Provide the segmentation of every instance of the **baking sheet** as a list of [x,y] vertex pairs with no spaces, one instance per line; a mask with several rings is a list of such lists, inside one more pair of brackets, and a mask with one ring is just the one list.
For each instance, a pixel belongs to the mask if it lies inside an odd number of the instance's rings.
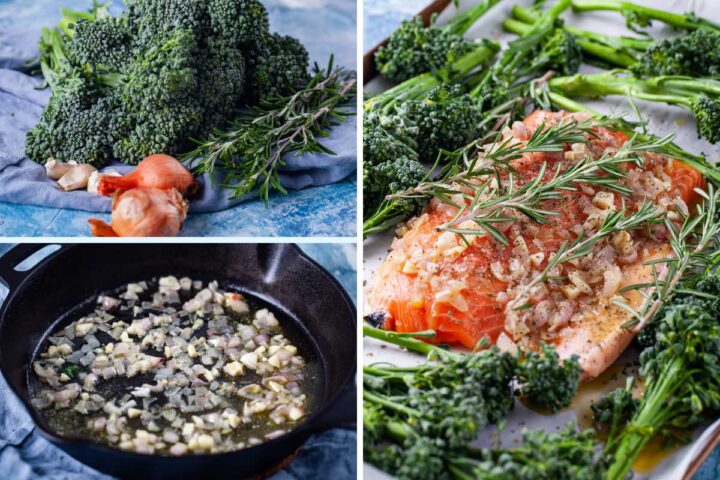
[[[676,143],[691,152],[705,154],[710,162],[716,163],[720,158],[720,144],[715,147],[704,140],[698,139],[692,114],[680,108],[637,101],[638,106],[648,124],[648,131],[660,136],[673,132],[677,135]],[[693,442],[675,451],[658,463],[650,473],[638,474],[635,479],[673,480],[682,479],[693,459],[697,457],[720,426],[720,419],[713,423],[697,429],[693,436]],[[569,421],[576,421],[576,410],[568,409],[551,416],[545,416],[531,411],[518,402],[516,409],[508,416],[506,429],[499,435],[503,446],[510,446],[519,441],[522,428],[551,430],[562,427]],[[532,5],[532,0],[503,0],[475,24],[466,35],[471,38],[488,38],[500,41],[503,45],[516,36],[503,32],[501,24],[515,4],[526,6]],[[626,29],[624,18],[617,13],[605,12],[587,12],[577,16],[569,9],[563,16],[567,23],[577,27],[610,35],[638,35]],[[720,23],[720,12],[714,0],[633,0],[637,3],[680,13],[691,12]],[[423,361],[421,356],[410,354],[398,348],[381,344],[373,339],[364,339],[364,363],[389,362],[401,365],[409,365]],[[367,239],[364,243],[364,279],[369,279],[372,273],[386,257],[393,235],[391,231]],[[631,112],[628,102],[621,96],[603,102],[582,100],[585,104],[603,113]],[[649,31],[654,39],[662,38],[673,34],[672,30],[657,21]],[[490,446],[496,435],[495,426],[489,426],[475,444],[481,446]],[[384,479],[390,477],[370,465],[364,464],[365,479]],[[377,92],[388,88],[390,84],[382,79],[376,79],[366,85],[366,92]],[[637,352],[627,351],[618,363],[628,363],[637,358]],[[456,10],[451,7],[440,15],[438,23],[443,24]],[[470,0],[461,0],[459,10],[463,11],[475,3]],[[623,385],[625,376],[616,372],[615,377]],[[580,71],[592,71],[597,69],[584,65]],[[614,386],[611,381],[604,389],[611,390]],[[629,120],[637,117],[628,114]],[[363,304],[365,313],[369,313]]]

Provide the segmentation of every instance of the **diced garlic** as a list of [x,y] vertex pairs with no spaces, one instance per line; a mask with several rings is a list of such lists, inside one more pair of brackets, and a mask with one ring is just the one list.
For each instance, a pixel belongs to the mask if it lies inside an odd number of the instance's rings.
[[229,375],[233,377],[243,374],[243,366],[239,361],[234,361],[227,364],[223,367],[223,371]]
[[560,287],[560,290],[567,299],[572,300],[577,299],[581,293],[581,292],[576,286],[572,285],[564,285]]
[[605,191],[601,191],[596,193],[592,200],[593,204],[597,207],[603,210],[607,210],[614,206],[614,193]]

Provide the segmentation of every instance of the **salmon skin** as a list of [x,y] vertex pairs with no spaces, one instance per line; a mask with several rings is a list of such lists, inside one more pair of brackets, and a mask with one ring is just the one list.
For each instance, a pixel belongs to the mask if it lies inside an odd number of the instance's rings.
[[[656,224],[629,232],[620,232],[597,243],[589,256],[559,265],[549,280],[540,283],[523,296],[522,310],[514,308],[525,285],[542,271],[551,257],[565,241],[573,242],[580,234],[590,235],[607,214],[625,206],[630,212],[646,200],[678,222],[682,219],[677,211],[687,212],[698,199],[696,188],[704,189],[706,185],[700,172],[678,161],[653,153],[644,153],[642,167],[631,164],[623,165],[628,175],[622,181],[633,193],[627,197],[590,185],[578,185],[575,191],[563,192],[561,200],[547,200],[537,207],[543,210],[557,212],[543,225],[538,224],[516,211],[501,212],[517,220],[501,225],[510,244],[506,246],[487,235],[466,235],[469,246],[457,234],[439,228],[453,219],[458,209],[433,199],[423,213],[400,226],[388,256],[371,278],[366,291],[367,307],[376,320],[381,315],[385,329],[408,333],[429,330],[437,332],[433,342],[475,347],[483,337],[503,348],[537,350],[542,342],[553,343],[563,359],[577,353],[586,376],[596,377],[609,366],[632,340],[634,333],[620,327],[630,319],[630,314],[612,303],[613,298],[621,294],[633,308],[642,308],[643,297],[637,292],[618,293],[622,287],[648,281],[654,274],[644,261],[672,256],[665,225]],[[585,144],[565,145],[562,152],[526,154],[510,163],[519,176],[518,185],[536,177],[544,163],[548,179],[559,168],[590,155],[594,158],[616,151],[629,140],[624,134],[596,126]],[[588,119],[587,115],[535,111],[522,122],[517,122],[504,135],[520,142],[526,141],[536,129],[563,121]],[[460,194],[454,203],[469,201]]]

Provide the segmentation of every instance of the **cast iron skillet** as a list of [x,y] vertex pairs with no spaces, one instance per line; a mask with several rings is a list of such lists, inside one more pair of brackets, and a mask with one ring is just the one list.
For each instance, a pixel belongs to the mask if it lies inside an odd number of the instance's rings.
[[[354,383],[356,364],[356,310],[344,290],[330,274],[304,255],[294,245],[248,244],[104,244],[65,245],[27,272],[18,272],[15,267],[44,244],[24,244],[16,247],[0,258],[0,279],[10,290],[0,310],[0,369],[11,388],[28,410],[42,435],[76,459],[101,471],[121,478],[150,479],[213,478],[238,479],[265,474],[294,453],[311,434],[336,426],[353,425],[356,419],[356,393]],[[297,428],[277,439],[241,451],[211,455],[192,455],[174,458],[126,452],[86,441],[59,436],[53,432],[40,414],[31,406],[28,389],[29,367],[37,350],[47,335],[73,319],[63,315],[97,294],[129,283],[169,274],[207,280],[226,281],[242,292],[273,306],[280,319],[293,323],[313,348],[321,364],[322,392],[310,417]]]

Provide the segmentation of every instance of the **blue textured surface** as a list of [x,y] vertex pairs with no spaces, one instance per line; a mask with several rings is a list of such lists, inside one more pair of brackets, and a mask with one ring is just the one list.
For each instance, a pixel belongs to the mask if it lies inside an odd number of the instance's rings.
[[[225,236],[354,236],[356,219],[356,191],[353,174],[338,184],[315,188],[307,192],[294,192],[286,198],[278,194],[271,197],[272,209],[266,211],[261,201],[256,201],[218,213],[191,217],[184,235]],[[355,2],[351,0],[266,0],[272,28],[302,38],[313,60],[324,62],[332,52],[338,63],[355,68]],[[18,67],[21,60],[35,56],[37,31],[42,23],[54,24],[59,17],[59,5],[54,0],[0,0],[0,66]],[[91,215],[55,208],[33,208],[2,203],[0,210],[0,235],[25,236],[49,235],[58,236],[88,235],[86,221]],[[289,159],[288,169],[303,171],[289,172],[283,177],[290,188],[325,184],[342,178],[355,168],[355,128],[354,119],[346,125],[335,129],[327,142],[339,143],[330,147],[339,153],[334,164],[323,160],[320,169],[310,165],[310,156]],[[11,175],[12,181],[3,187],[10,193],[2,198],[10,202],[96,210],[109,209],[109,200],[76,192],[58,197],[54,188],[48,193],[47,180],[41,175],[43,182],[34,181],[35,172],[28,170],[25,176]],[[196,199],[191,206],[192,211],[212,211],[227,206],[227,200],[219,193]],[[64,0],[61,5],[76,9],[86,9],[90,0]],[[0,145],[13,152],[14,139],[0,139]],[[22,121],[8,117],[7,128],[21,128]],[[11,100],[17,81],[0,90],[9,92]],[[122,1],[113,0],[115,12],[121,9]],[[21,180],[29,183],[20,187]],[[315,35],[322,30],[323,36]]]
[[[32,421],[12,393],[2,377],[0,377],[0,478],[18,480],[111,480],[74,460],[33,431]],[[351,430],[335,429],[312,437],[301,449],[293,462],[274,476],[271,480],[302,480],[314,478],[331,478],[341,480],[356,479],[356,432]],[[300,246],[304,251],[333,274],[356,302],[356,246],[351,244],[344,245],[328,244],[309,244]],[[12,245],[0,244],[0,255],[7,251]],[[0,294],[0,303],[4,298],[6,292]]]
[[[357,184],[355,178],[349,178],[336,184],[290,192],[286,195],[275,195],[267,209],[262,201],[254,200],[224,211],[202,214],[190,214],[180,235],[194,237],[224,236],[261,237],[353,237],[356,231],[356,196]],[[87,220],[91,218],[103,218],[109,221],[109,215],[72,210],[20,205],[0,202],[0,237],[54,237],[89,236]]]
[[[400,24],[402,20],[411,18],[430,2],[427,0],[364,0],[364,51],[368,51],[392,33]],[[703,465],[694,478],[694,480],[720,480],[720,447],[718,447]]]

